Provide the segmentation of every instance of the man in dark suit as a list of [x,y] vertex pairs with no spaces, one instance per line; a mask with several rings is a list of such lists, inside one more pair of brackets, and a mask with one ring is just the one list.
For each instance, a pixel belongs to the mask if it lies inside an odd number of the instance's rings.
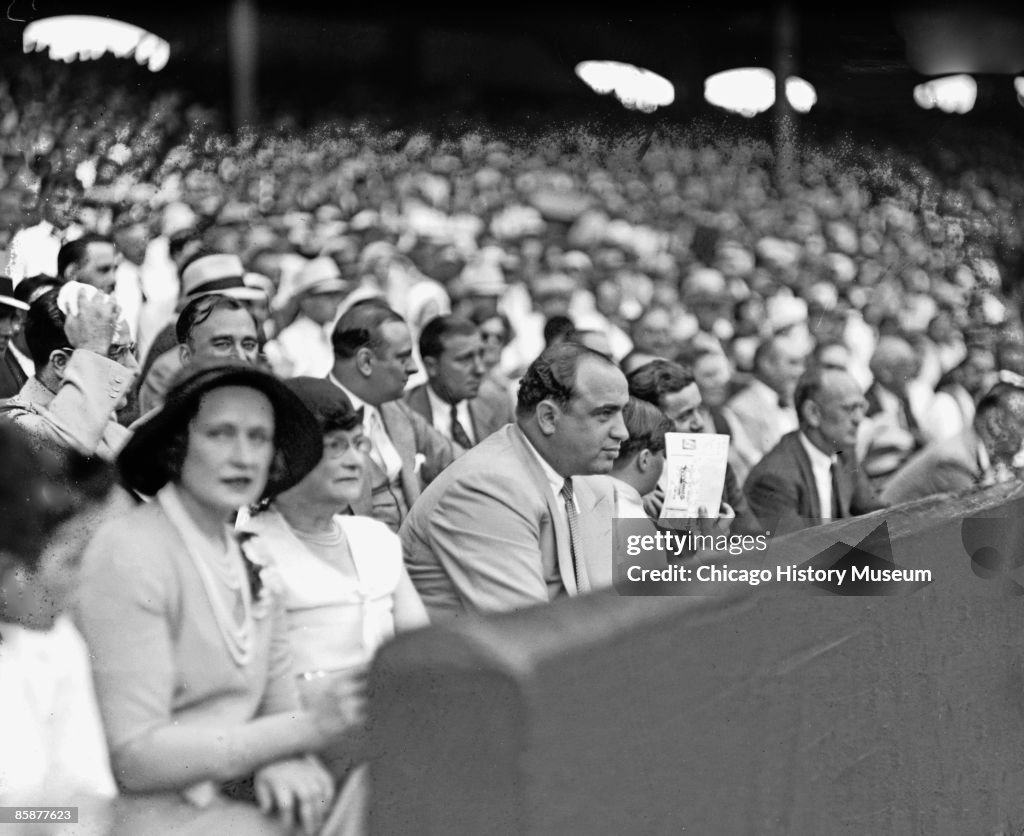
[[575,595],[612,584],[611,532],[615,501],[610,479],[587,479],[587,475],[609,474],[628,435],[622,415],[629,396],[624,376],[607,357],[577,344],[565,343],[547,348],[527,370],[519,388],[515,422],[503,427],[455,461],[424,491],[403,524],[400,534],[409,573],[433,619],[474,612],[508,611],[550,601],[563,594]]
[[405,402],[440,432],[463,448],[468,449],[514,419],[511,401],[507,394],[485,377],[484,348],[478,328],[470,320],[450,315],[434,317],[424,325],[419,338],[419,350],[428,381],[408,391],[404,397]]
[[765,526],[774,532],[785,533],[834,519],[854,516],[882,508],[856,458],[855,448],[858,428],[865,414],[866,404],[861,387],[847,371],[815,367],[801,377],[796,389],[795,402],[800,421],[799,429],[784,436],[752,470],[743,488],[753,511]]
[[462,451],[401,400],[406,382],[416,368],[413,358],[411,333],[404,319],[381,300],[373,298],[356,303],[339,318],[332,335],[335,363],[327,379],[344,391],[355,408],[363,408],[365,433],[373,446],[368,458],[366,495],[363,501],[353,505],[353,512],[374,517],[396,531],[423,489]]

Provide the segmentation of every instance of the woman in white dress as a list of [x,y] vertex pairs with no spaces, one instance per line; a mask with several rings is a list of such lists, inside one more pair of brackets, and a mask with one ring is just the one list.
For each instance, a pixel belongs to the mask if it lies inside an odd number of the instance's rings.
[[[283,493],[241,525],[243,532],[254,535],[251,545],[266,562],[274,564],[278,584],[283,590],[295,670],[299,678],[300,690],[310,701],[337,676],[351,676],[353,669],[364,670],[380,646],[398,632],[425,626],[429,619],[405,567],[399,538],[385,525],[369,517],[350,515],[349,506],[367,489],[363,477],[369,444],[362,430],[362,410],[355,410],[344,393],[325,379],[305,377],[284,381],[317,419],[323,436],[323,455],[318,465],[299,483]],[[338,805],[339,812],[347,806],[346,821],[330,832],[360,832],[366,789],[365,767],[354,767],[351,748],[328,747],[320,752],[321,759],[337,778],[349,775],[343,793],[352,803]]]

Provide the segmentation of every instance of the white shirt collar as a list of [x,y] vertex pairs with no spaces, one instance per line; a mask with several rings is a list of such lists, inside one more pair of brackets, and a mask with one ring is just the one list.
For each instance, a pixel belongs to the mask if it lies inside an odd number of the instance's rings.
[[528,450],[534,455],[540,466],[556,498],[560,498],[562,488],[566,478],[557,473],[538,451],[526,435],[517,425],[516,432],[518,432],[525,443]]
[[643,498],[636,488],[621,479],[611,476],[612,481],[616,496],[616,502],[615,513],[618,518],[650,518],[643,506]]
[[335,385],[344,392],[352,404],[353,408],[357,410],[360,408],[364,408],[364,425],[366,416],[371,410],[375,410],[375,408],[357,396],[336,378],[332,372],[328,374],[328,379]]
[[801,430],[798,437],[811,460],[812,468],[829,470],[832,464],[837,458],[836,454],[831,455],[827,454],[811,442]]
[[[427,394],[433,420],[432,424],[447,437],[452,438],[451,415],[451,404],[443,400],[433,389],[429,384],[424,384]],[[470,413],[468,407],[468,401],[464,399],[456,404],[456,411],[459,421],[470,440],[474,440],[474,436]]]

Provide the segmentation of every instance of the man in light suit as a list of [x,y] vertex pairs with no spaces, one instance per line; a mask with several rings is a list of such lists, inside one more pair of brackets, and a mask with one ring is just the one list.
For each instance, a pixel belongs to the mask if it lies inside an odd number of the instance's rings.
[[799,343],[782,335],[776,335],[761,343],[755,352],[753,377],[747,387],[731,397],[721,411],[729,425],[731,440],[729,461],[742,485],[753,466],[786,434],[798,428],[798,418],[794,403],[794,392],[797,381],[805,368],[805,355]]
[[796,389],[795,400],[800,419],[799,429],[784,436],[752,470],[743,487],[752,510],[766,527],[776,533],[786,533],[830,520],[858,515],[884,507],[877,499],[856,457],[855,448],[858,428],[866,410],[866,401],[857,381],[847,371],[816,367],[802,375]]
[[58,304],[58,289],[50,290],[31,303],[25,326],[26,338],[36,371],[17,394],[0,405],[0,419],[10,420],[22,427],[38,446],[56,450],[71,449],[85,456],[97,456],[113,462],[130,433],[116,421],[115,410],[124,404],[139,368],[127,324],[119,315],[114,298],[102,294],[88,295],[90,288],[77,284],[67,286],[84,289],[77,298],[77,312],[63,313]]
[[612,584],[611,529],[615,503],[610,480],[580,478],[588,475],[609,473],[628,434],[622,416],[629,395],[624,375],[607,357],[577,344],[565,343],[549,347],[530,365],[520,385],[515,422],[505,426],[455,461],[427,488],[411,510],[400,532],[409,573],[433,619],[468,613],[513,610],[550,601],[563,594],[574,595]]
[[370,298],[354,304],[338,319],[332,337],[335,362],[327,379],[343,391],[356,409],[363,408],[364,433],[373,446],[368,458],[365,498],[352,506],[354,513],[372,516],[397,531],[409,509],[423,490],[462,451],[401,400],[406,383],[416,368],[413,358],[411,333],[404,319],[380,299]]
[[986,486],[1013,478],[1013,463],[1024,442],[1024,389],[1008,383],[997,383],[981,400],[976,409],[973,423],[951,438],[933,441],[900,468],[882,491],[881,499],[888,504],[898,504],[940,493],[962,491],[974,486]]
[[437,430],[462,447],[468,449],[514,419],[511,401],[506,392],[485,377],[484,346],[477,326],[467,319],[450,315],[434,317],[424,325],[419,337],[419,350],[428,381],[408,391],[404,397],[406,403],[429,422]]

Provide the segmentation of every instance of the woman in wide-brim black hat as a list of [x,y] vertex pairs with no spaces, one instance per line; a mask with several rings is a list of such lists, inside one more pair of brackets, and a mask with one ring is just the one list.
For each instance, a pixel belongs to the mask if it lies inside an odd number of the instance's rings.
[[125,486],[153,499],[101,527],[85,554],[80,599],[80,621],[94,661],[94,675],[114,769],[125,794],[175,791],[203,806],[223,794],[257,800],[265,813],[275,809],[285,818],[295,817],[311,833],[328,808],[335,789],[331,777],[310,754],[331,737],[343,742],[357,720],[344,681],[315,706],[303,709],[291,668],[286,628],[273,578],[232,531],[236,510],[295,485],[320,461],[323,439],[314,416],[277,378],[247,365],[220,363],[190,367],[172,388],[162,409],[142,424],[119,456],[118,465]]

